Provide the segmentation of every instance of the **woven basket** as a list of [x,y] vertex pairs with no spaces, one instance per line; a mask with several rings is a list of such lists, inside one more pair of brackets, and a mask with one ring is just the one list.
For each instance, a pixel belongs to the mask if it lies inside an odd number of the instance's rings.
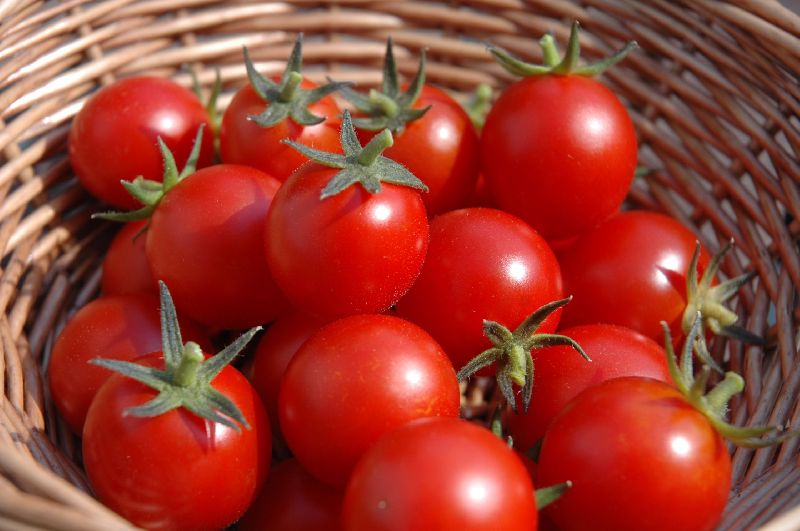
[[[52,341],[71,314],[98,293],[100,260],[110,232],[109,225],[88,219],[100,207],[79,188],[66,158],[66,137],[71,119],[91,92],[119,77],[146,73],[168,76],[190,86],[187,64],[208,87],[219,67],[224,85],[222,107],[245,81],[241,48],[247,45],[263,73],[279,73],[297,31],[306,32],[305,72],[321,81],[328,74],[365,85],[378,82],[386,36],[393,35],[401,73],[413,73],[420,48],[429,47],[429,79],[464,97],[482,81],[500,88],[511,78],[493,63],[482,42],[487,40],[528,58],[537,58],[536,38],[548,30],[565,43],[572,19],[583,24],[582,46],[587,59],[600,57],[634,38],[642,47],[602,77],[629,106],[640,138],[640,163],[656,171],[635,181],[629,200],[632,205],[667,212],[693,229],[712,252],[733,237],[737,248],[723,265],[727,277],[755,269],[759,276],[740,293],[735,306],[745,327],[768,338],[768,347],[752,347],[734,341],[717,342],[716,356],[747,379],[746,392],[733,403],[731,417],[736,424],[800,425],[798,329],[800,206],[800,85],[800,18],[773,0],[649,0],[645,2],[619,0],[549,1],[496,0],[275,2],[188,0],[0,1],[0,315],[0,529],[122,529],[132,527],[93,499],[79,464],[79,446],[55,414],[44,381]],[[720,529],[746,529],[770,523],[765,529],[800,529],[800,439],[757,451],[732,448],[734,487]],[[470,400],[482,401],[479,388]]]

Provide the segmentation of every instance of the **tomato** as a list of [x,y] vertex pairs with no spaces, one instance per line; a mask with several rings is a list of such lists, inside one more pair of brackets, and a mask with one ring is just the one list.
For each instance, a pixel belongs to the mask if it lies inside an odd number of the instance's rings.
[[264,227],[268,210],[280,183],[261,171],[245,166],[223,164],[205,168],[190,175],[166,193],[153,213],[146,236],[146,253],[154,276],[169,286],[179,313],[206,325],[221,328],[238,329],[270,322],[283,312],[288,304],[272,279],[263,249]]
[[637,163],[637,142],[632,122],[625,108],[613,92],[592,78],[578,75],[546,75],[539,77],[527,77],[512,84],[500,95],[487,116],[480,143],[481,168],[493,198],[500,208],[523,219],[549,240],[561,240],[589,230],[617,211],[628,191]]
[[104,257],[102,266],[101,289],[104,295],[118,295],[144,292],[157,293],[157,284],[152,275],[145,252],[145,244],[146,238],[144,230],[146,225],[146,221],[138,221],[124,224],[115,235]]
[[270,470],[269,477],[262,491],[249,510],[237,525],[237,529],[244,531],[259,531],[265,529],[272,531],[338,531],[340,527],[340,515],[342,500],[342,493],[320,482],[307,473],[295,459],[286,459],[275,464]]
[[370,531],[426,529],[442,531],[484,531],[491,528],[509,531],[537,529],[537,516],[533,487],[525,466],[507,444],[488,430],[463,420],[451,418],[440,418],[415,421],[383,437],[360,460],[347,487],[344,500],[342,522],[345,531]]
[[[81,434],[89,405],[98,390],[111,374],[105,369],[91,365],[87,361],[98,356],[124,360],[129,360],[162,349],[158,298],[150,292],[129,295],[109,296],[91,301],[70,318],[54,342],[48,367],[48,378],[51,395],[61,417],[75,434]],[[210,341],[197,325],[184,317],[181,321],[181,330],[185,337],[199,343],[203,347],[210,348]]]
[[[154,417],[141,417],[124,414],[128,408],[139,406],[156,396],[156,391],[141,383],[117,374],[112,375],[98,392],[88,412],[83,435],[83,457],[87,475],[95,493],[104,504],[136,525],[152,529],[221,529],[239,519],[256,497],[266,477],[270,463],[270,440],[268,419],[256,392],[244,377],[232,367],[225,367],[211,382],[212,387],[232,401],[239,409],[251,427],[237,431],[231,427],[204,419],[184,408],[175,409]],[[155,368],[163,363],[159,352],[137,360]]]
[[653,379],[637,377],[624,377],[606,381],[581,393],[554,419],[544,438],[538,464],[538,483],[546,485],[571,480],[574,485],[560,499],[543,510],[563,531],[588,529],[621,531],[630,530],[713,530],[727,501],[731,480],[731,463],[725,442],[702,413],[689,404],[675,387]]
[[279,415],[281,428],[291,451],[305,469],[323,482],[340,488],[344,487],[357,460],[380,436],[414,419],[432,416],[459,416],[460,393],[455,371],[439,345],[425,332],[415,325],[394,316],[372,314],[351,316],[329,323],[309,338],[293,357],[283,377],[279,397]]
[[[677,220],[666,215],[648,211],[627,211],[619,214],[589,233],[585,234],[559,253],[565,292],[575,297],[564,310],[561,323],[565,327],[598,322],[604,322],[629,327],[661,343],[663,335],[659,322],[664,321],[671,325],[674,336],[681,337],[680,323],[686,303],[686,274],[696,246],[697,237]],[[702,251],[699,260],[699,271],[704,270],[709,260],[707,253]]]
[[[431,220],[431,239],[426,259],[419,277],[412,288],[397,304],[397,315],[416,323],[430,333],[444,348],[456,368],[460,369],[470,360],[493,345],[483,334],[483,319],[495,321],[513,329],[540,306],[562,298],[561,279],[558,262],[544,239],[518,218],[499,210],[482,208],[471,208],[448,212]],[[559,309],[543,322],[539,332],[553,332],[556,328],[560,313]]]
[[[156,139],[161,138],[174,154],[179,167],[187,160],[198,128],[203,124],[210,131],[208,114],[203,105],[191,91],[168,79],[142,76],[121,79],[101,89],[90,97],[74,118],[69,134],[69,157],[80,182],[92,195],[113,206],[124,209],[137,208],[139,203],[119,184],[121,180],[129,181],[139,176],[161,182],[163,174],[162,157]],[[200,151],[199,167],[210,165],[214,157],[212,135],[206,135]]]
[[339,170],[317,164],[308,164],[302,167],[285,182],[275,196],[267,219],[266,246],[267,258],[276,282],[295,307],[310,314],[331,318],[360,313],[381,312],[393,305],[411,286],[419,274],[428,247],[429,229],[426,211],[419,192],[405,186],[383,183],[378,193],[370,193],[360,185],[353,185],[332,196],[320,199],[321,192]]
[[576,355],[569,346],[555,346],[533,350],[534,376],[532,399],[527,414],[518,407],[518,413],[510,413],[507,418],[509,433],[513,439],[515,448],[523,451],[532,447],[543,435],[550,422],[570,400],[586,388],[615,377],[626,376],[644,376],[667,382],[671,381],[666,360],[666,352],[657,342],[634,331],[620,326],[603,324],[591,324],[560,330],[559,334],[570,337],[580,345],[591,359],[591,363]]

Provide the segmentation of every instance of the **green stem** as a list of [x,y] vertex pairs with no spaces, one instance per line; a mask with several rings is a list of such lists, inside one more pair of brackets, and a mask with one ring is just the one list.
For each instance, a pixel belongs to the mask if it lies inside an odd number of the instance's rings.
[[539,42],[542,49],[544,64],[549,67],[555,67],[560,61],[559,53],[553,35],[548,33],[541,37]]
[[372,88],[369,93],[369,99],[372,104],[380,108],[385,117],[390,119],[395,117],[399,114],[400,109],[396,101],[395,101],[390,97]]
[[394,142],[391,132],[387,129],[384,129],[370,140],[358,156],[358,163],[364,166],[370,166],[374,163],[384,150],[392,146]]
[[288,103],[293,101],[296,95],[303,78],[301,73],[293,71],[289,73],[287,82],[281,90],[279,101],[283,103]]
[[201,364],[204,360],[203,354],[198,344],[190,341],[189,340],[184,347],[180,363],[176,370],[174,377],[174,382],[181,387],[189,387],[197,380],[197,374]]
[[721,381],[712,389],[706,395],[707,403],[712,407],[715,413],[718,413],[726,408],[728,403],[732,397],[744,390],[744,380],[739,374],[732,372],[727,372],[723,380]]
[[510,348],[507,351],[507,357],[509,364],[509,377],[513,382],[519,386],[523,386],[526,381],[526,362],[527,352],[518,344],[512,344]]

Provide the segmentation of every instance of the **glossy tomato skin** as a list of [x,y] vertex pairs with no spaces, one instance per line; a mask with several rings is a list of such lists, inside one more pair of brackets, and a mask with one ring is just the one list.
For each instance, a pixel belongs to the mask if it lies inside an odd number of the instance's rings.
[[166,78],[142,76],[121,79],[93,94],[74,118],[69,135],[69,148],[70,162],[82,185],[94,196],[119,209],[135,209],[141,206],[120,184],[121,180],[129,181],[141,175],[147,179],[161,181],[163,177],[163,160],[156,138],[161,137],[174,156],[179,168],[183,167],[190,153],[198,128],[204,124],[205,130],[198,165],[202,167],[211,164],[213,159],[213,140],[208,115],[203,105],[191,91]]
[[549,240],[560,240],[587,231],[618,210],[632,181],[637,161],[637,142],[632,122],[624,106],[610,90],[592,78],[577,75],[557,76],[529,76],[509,86],[496,101],[486,119],[481,138],[481,166],[494,199],[500,208],[520,217]]
[[432,416],[458,417],[460,404],[460,393],[454,369],[439,345],[425,332],[414,324],[392,316],[371,314],[351,316],[329,323],[309,338],[294,356],[283,377],[279,398],[279,412],[281,428],[290,449],[306,470],[323,482],[338,488],[344,487],[355,464],[364,451],[384,434],[414,419]]
[[637,377],[624,377],[606,381],[581,393],[556,417],[545,435],[538,464],[538,483],[544,485],[571,480],[574,484],[564,496],[543,510],[563,531],[590,529],[622,531],[647,529],[655,531],[679,529],[689,531],[713,529],[727,501],[731,480],[731,463],[725,442],[704,416],[692,407],[673,386],[653,379]]
[[379,313],[389,308],[409,289],[419,274],[428,247],[429,227],[425,208],[419,193],[411,188],[384,183],[378,193],[370,194],[361,185],[356,184],[331,197],[320,199],[321,191],[338,171],[315,164],[305,165],[285,182],[276,195],[268,216],[266,238],[267,258],[275,280],[294,307],[311,314],[331,319],[359,313]]
[[[309,111],[326,119],[317,125],[305,126],[298,124],[289,118],[271,127],[264,128],[247,117],[261,114],[267,106],[249,84],[237,92],[224,113],[220,131],[220,149],[223,162],[251,166],[271,175],[282,182],[301,165],[307,161],[306,157],[280,141],[287,139],[325,151],[340,152],[339,129],[340,121],[338,116],[341,112],[333,99],[329,96],[309,106]],[[305,79],[301,84],[301,89],[312,89],[318,85]]]
[[[169,530],[222,529],[239,519],[254,500],[265,480],[270,466],[270,442],[269,423],[259,398],[249,382],[235,368],[227,367],[212,381],[212,386],[235,403],[252,427],[238,432],[229,427],[203,419],[182,408],[149,418],[123,415],[126,409],[143,404],[154,397],[156,392],[143,384],[115,374],[101,388],[90,408],[83,433],[83,456],[87,475],[95,493],[104,504],[136,525],[152,529]],[[152,366],[164,366],[159,352],[137,360]]]
[[186,315],[205,325],[222,328],[239,329],[269,323],[287,308],[286,300],[272,279],[263,250],[264,226],[268,210],[280,183],[268,175],[247,166],[223,164],[202,169],[183,180],[166,194],[154,212],[147,232],[146,253],[154,276],[169,286],[179,315]]
[[340,527],[340,517],[343,493],[320,482],[305,471],[295,459],[290,458],[279,462],[271,467],[268,479],[259,496],[237,526],[240,531],[260,531],[266,529],[273,531],[338,531]]
[[[659,324],[662,320],[670,324],[674,334],[680,334],[680,322],[686,303],[686,273],[696,245],[697,237],[675,219],[660,213],[645,211],[629,211],[618,214],[589,233],[585,234],[559,253],[565,292],[575,297],[565,309],[561,323],[563,327],[599,322],[621,325],[635,330],[662,343],[664,334]],[[700,254],[699,271],[705,270],[709,258],[704,249]]]
[[510,413],[507,418],[509,435],[513,438],[515,448],[521,451],[529,449],[543,436],[548,425],[567,403],[584,389],[610,379],[623,376],[639,376],[652,378],[666,382],[671,381],[664,348],[653,340],[630,329],[614,325],[602,324],[592,324],[559,330],[559,334],[572,338],[583,348],[592,361],[588,362],[568,346],[557,346],[537,349],[532,352],[535,367],[533,391],[530,406],[526,414],[518,407],[518,413]]
[[[383,152],[385,156],[403,165],[428,186],[429,190],[421,196],[430,217],[458,208],[465,207],[475,188],[480,167],[478,135],[468,116],[459,103],[441,89],[425,84],[413,108],[431,107],[422,117],[408,123],[402,131],[394,135],[394,144]],[[359,138],[364,145],[375,133],[370,131],[359,131]]]
[[143,292],[158,293],[157,283],[152,275],[145,251],[146,236],[144,231],[147,221],[136,221],[124,224],[115,235],[104,257],[102,266],[101,289],[104,295],[122,295]]
[[[520,219],[499,210],[483,208],[468,208],[449,212],[432,219],[430,244],[422,272],[412,288],[397,304],[398,315],[421,326],[441,344],[458,370],[492,344],[483,334],[483,319],[493,320],[513,329],[540,306],[563,297],[559,266],[553,253],[543,238]],[[540,332],[553,332],[559,323],[560,311],[556,311],[541,324]]]
[[415,421],[383,437],[359,461],[345,492],[342,518],[344,531],[402,531],[414,529],[435,529],[439,531],[481,531],[492,529],[533,531],[537,529],[537,515],[532,483],[525,467],[515,453],[505,442],[486,429],[463,420],[452,418],[440,418]]
[[[89,364],[89,360],[99,357],[129,361],[135,358],[162,349],[158,298],[150,292],[126,295],[108,296],[93,300],[80,309],[66,324],[54,342],[48,369],[48,377],[51,394],[61,417],[75,434],[81,433],[89,406],[96,393],[111,374],[106,369]],[[210,341],[200,327],[186,318],[181,318],[181,329],[184,340],[193,340],[205,348],[210,348]]]

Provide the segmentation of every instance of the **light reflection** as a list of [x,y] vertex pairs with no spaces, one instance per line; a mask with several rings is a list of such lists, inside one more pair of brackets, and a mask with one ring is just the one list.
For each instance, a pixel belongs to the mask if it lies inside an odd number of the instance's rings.
[[658,261],[658,266],[656,267],[655,278],[656,282],[664,286],[668,286],[672,285],[673,281],[668,275],[672,272],[676,272],[681,271],[686,268],[682,264],[681,258],[675,253],[663,255]]
[[384,221],[388,220],[391,215],[391,210],[388,205],[382,204],[378,204],[373,210],[373,216],[376,220],[380,221]]
[[436,131],[436,135],[439,141],[444,142],[448,142],[454,136],[452,128],[448,126],[440,126]]
[[674,436],[670,441],[670,446],[672,451],[677,455],[683,457],[688,456],[691,450],[691,444],[685,437],[681,436]]
[[488,488],[483,482],[479,481],[472,481],[467,487],[467,495],[470,500],[474,502],[481,502],[485,501],[488,495]]
[[423,376],[421,371],[417,369],[413,368],[406,371],[405,376],[406,381],[413,386],[417,386],[422,382]]
[[588,119],[586,123],[586,127],[589,133],[593,135],[597,135],[602,134],[605,128],[603,120],[595,117],[591,117],[593,118]]
[[508,263],[506,268],[506,272],[509,277],[515,281],[520,282],[524,281],[528,275],[528,268],[522,261],[518,260],[513,260]]

